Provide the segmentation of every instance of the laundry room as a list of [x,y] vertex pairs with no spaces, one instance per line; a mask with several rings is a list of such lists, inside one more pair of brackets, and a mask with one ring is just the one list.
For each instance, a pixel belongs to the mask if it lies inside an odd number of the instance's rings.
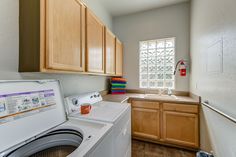
[[0,157],[152,157],[236,157],[236,106],[236,74],[236,17],[236,0],[136,0],[130,1],[122,0],[0,0]]

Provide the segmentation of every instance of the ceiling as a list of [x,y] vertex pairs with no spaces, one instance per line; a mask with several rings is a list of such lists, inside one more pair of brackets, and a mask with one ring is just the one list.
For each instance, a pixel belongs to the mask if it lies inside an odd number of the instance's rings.
[[190,0],[98,0],[96,1],[100,1],[106,9],[110,12],[112,16],[119,16],[137,12],[139,12],[162,7],[175,4],[185,2]]

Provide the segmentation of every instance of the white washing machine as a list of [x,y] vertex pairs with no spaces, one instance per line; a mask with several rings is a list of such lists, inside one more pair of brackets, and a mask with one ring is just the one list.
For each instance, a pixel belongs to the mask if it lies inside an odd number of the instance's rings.
[[85,120],[81,120],[73,118],[67,121],[63,100],[62,94],[61,94],[59,81],[53,80],[42,80],[40,81],[1,81],[0,84],[0,157],[7,157],[63,157],[67,156],[72,157],[108,157],[112,156],[112,124],[108,123]]
[[[72,117],[75,118],[93,120],[103,122],[107,122],[113,124],[112,130],[113,142],[113,150],[112,148],[113,153],[112,157],[131,157],[131,108],[130,104],[126,103],[119,103],[104,101],[102,101],[102,96],[97,92],[93,92],[95,93],[90,93],[81,95],[68,97],[65,99],[67,106],[67,111],[68,117]],[[84,104],[88,103],[92,105],[91,111],[89,114],[83,115],[80,113],[80,106]]]

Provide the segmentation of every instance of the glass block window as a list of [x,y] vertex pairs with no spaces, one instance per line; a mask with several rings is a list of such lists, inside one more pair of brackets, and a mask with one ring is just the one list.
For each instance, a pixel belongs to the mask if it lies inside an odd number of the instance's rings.
[[174,73],[175,63],[175,38],[167,38],[165,39],[161,39],[145,41],[142,41],[139,43],[140,47],[140,59],[139,66],[140,74],[140,78],[139,80],[140,88],[148,88],[152,89],[163,88],[167,88],[174,89],[175,85],[175,78],[173,74]]

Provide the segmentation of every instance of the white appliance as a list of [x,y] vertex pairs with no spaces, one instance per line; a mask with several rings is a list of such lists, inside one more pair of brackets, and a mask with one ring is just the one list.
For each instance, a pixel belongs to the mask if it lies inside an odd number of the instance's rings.
[[60,89],[59,81],[53,80],[41,80],[39,81],[1,81],[0,84],[0,157],[8,157],[43,156],[41,157],[57,156],[61,153],[61,156],[80,157],[107,157],[112,156],[112,145],[112,131],[111,133],[112,124],[85,120],[73,119],[67,120],[64,108],[63,98]]
[[[68,117],[72,117],[75,118],[93,120],[103,122],[108,122],[112,124],[113,124],[112,130],[113,140],[113,156],[111,157],[131,157],[131,109],[130,104],[126,103],[119,103],[104,101],[102,101],[102,96],[97,92],[93,92],[95,93],[90,93],[81,95],[68,97],[65,99],[67,106],[67,111]],[[92,108],[89,114],[83,115],[80,112],[80,106],[87,103],[91,104]]]

